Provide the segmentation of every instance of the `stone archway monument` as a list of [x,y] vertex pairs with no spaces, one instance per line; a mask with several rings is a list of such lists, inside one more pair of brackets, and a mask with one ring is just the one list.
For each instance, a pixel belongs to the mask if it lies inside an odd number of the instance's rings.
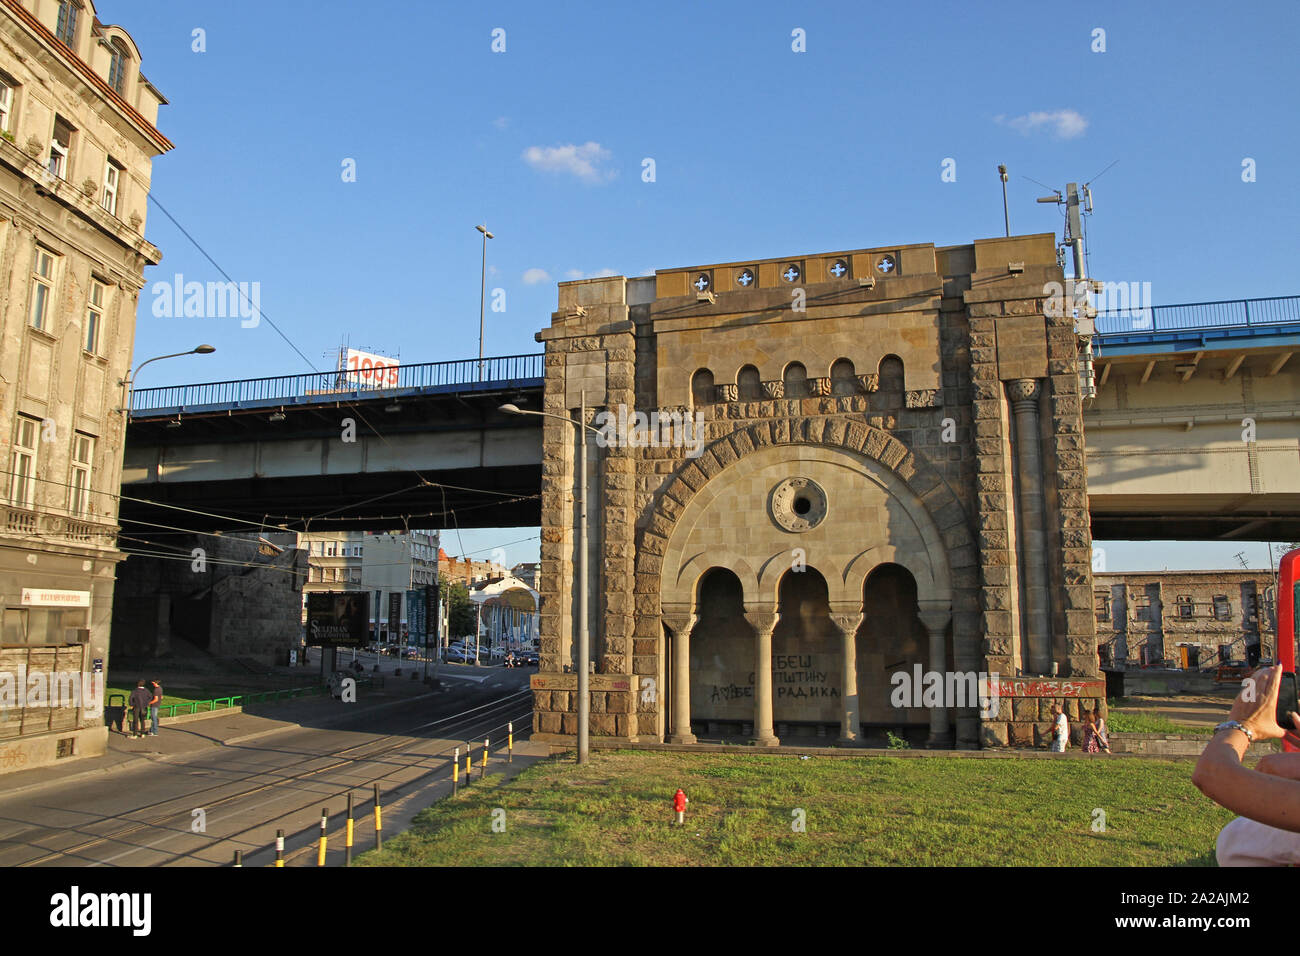
[[[1046,729],[1049,702],[1065,699],[1068,712],[1105,703],[1096,652],[1076,335],[1071,317],[1052,318],[1043,296],[1063,283],[1051,234],[940,248],[925,244],[671,269],[643,278],[613,277],[562,283],[552,324],[536,337],[546,345],[544,411],[576,416],[583,401],[600,438],[589,450],[590,731],[594,740],[690,742],[716,722],[734,718],[756,745],[779,744],[778,727],[815,727],[852,746],[885,727],[907,726],[934,747],[1034,745]],[[534,680],[536,736],[571,743],[577,730],[577,455],[583,453],[571,427],[551,417],[543,422],[540,669]],[[726,569],[740,584],[740,603],[726,640],[691,643],[700,616],[700,582],[711,569]],[[902,635],[865,618],[872,571],[888,565],[916,586]],[[815,568],[816,612],[800,626],[782,622],[781,580]],[[709,709],[702,683],[712,673],[731,675],[724,708]],[[931,692],[898,696],[899,683],[923,679]]]

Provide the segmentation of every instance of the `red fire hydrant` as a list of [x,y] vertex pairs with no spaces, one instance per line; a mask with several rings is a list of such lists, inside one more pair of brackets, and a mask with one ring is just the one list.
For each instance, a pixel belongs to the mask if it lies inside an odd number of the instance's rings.
[[676,813],[676,821],[677,825],[683,825],[686,806],[689,801],[681,787],[676,792],[673,799],[673,808]]

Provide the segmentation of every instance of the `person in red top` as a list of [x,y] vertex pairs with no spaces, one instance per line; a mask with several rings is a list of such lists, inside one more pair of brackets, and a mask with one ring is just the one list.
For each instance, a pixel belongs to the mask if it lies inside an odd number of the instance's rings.
[[689,801],[683,790],[679,788],[676,792],[673,799],[673,807],[676,813],[676,821],[677,825],[683,825],[686,806]]

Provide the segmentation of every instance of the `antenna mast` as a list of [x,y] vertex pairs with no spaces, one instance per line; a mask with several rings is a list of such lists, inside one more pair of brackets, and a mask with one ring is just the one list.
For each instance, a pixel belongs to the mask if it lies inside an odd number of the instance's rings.
[[1063,269],[1065,248],[1071,249],[1073,265],[1073,279],[1066,279],[1066,301],[1072,304],[1080,355],[1080,393],[1085,402],[1096,398],[1094,358],[1092,339],[1095,332],[1096,309],[1090,297],[1094,284],[1087,274],[1082,214],[1092,212],[1092,199],[1089,184],[1083,184],[1082,191],[1077,183],[1067,183],[1064,198],[1058,190],[1053,197],[1039,197],[1036,202],[1064,205],[1066,214],[1064,238],[1058,247],[1058,257]]

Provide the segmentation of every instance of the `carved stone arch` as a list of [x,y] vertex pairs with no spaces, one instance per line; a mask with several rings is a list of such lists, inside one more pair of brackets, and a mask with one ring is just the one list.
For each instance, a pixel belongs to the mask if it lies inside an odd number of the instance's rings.
[[[665,488],[655,506],[638,548],[637,573],[650,577],[642,579],[641,593],[652,593],[668,600],[661,574],[669,542],[682,513],[709,481],[735,462],[763,448],[776,445],[813,444],[849,450],[881,464],[912,493],[933,521],[941,546],[946,550],[952,590],[975,589],[978,555],[964,509],[941,475],[927,462],[913,453],[905,444],[885,431],[862,422],[837,418],[784,418],[761,421],[710,443],[699,456],[682,467]],[[870,569],[863,566],[861,579],[855,573],[841,580],[841,588],[856,577],[859,587]],[[680,593],[670,584],[670,593]]]

